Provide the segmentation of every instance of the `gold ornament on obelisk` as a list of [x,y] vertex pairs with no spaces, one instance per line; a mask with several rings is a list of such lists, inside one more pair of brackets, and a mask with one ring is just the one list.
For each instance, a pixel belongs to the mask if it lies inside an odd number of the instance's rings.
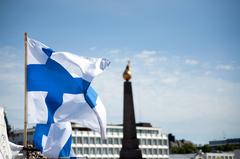
[[130,62],[129,60],[125,70],[123,74],[123,79],[127,81],[129,81],[131,79],[132,75],[130,66]]

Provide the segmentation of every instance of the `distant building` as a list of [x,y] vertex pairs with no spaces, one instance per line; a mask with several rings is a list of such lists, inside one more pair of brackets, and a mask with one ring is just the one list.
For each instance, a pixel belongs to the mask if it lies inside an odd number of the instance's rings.
[[195,154],[172,154],[170,155],[170,159],[235,159],[234,156],[235,156],[233,152],[216,153],[200,153],[202,152]]
[[210,147],[214,147],[213,148],[218,146],[231,145],[240,145],[240,138],[234,138],[232,139],[221,140],[209,141],[209,142]]
[[169,135],[168,133],[169,142],[175,142],[175,136],[170,133]]
[[232,152],[223,152],[219,153],[207,153],[199,154],[195,155],[193,159],[234,159],[234,153]]
[[[122,125],[107,125],[107,140],[101,140],[100,135],[94,132],[87,128],[82,127],[76,124],[72,124],[72,128],[73,132],[72,131],[73,142],[72,146],[75,153],[77,157],[87,157],[91,159],[110,159],[119,158],[119,153],[121,149],[122,138],[123,136],[122,129]],[[146,123],[136,123],[137,129],[137,136],[140,142],[139,146],[143,154],[143,158],[152,159],[168,159],[169,155],[168,136],[162,132],[159,128],[155,128],[150,125],[152,124]],[[15,143],[22,144],[23,138],[23,131],[18,129],[10,139]],[[32,129],[28,129],[28,143],[32,143],[34,131],[33,127]]]
[[[10,136],[9,135],[9,140],[14,143],[19,145],[23,145],[23,131],[22,129],[20,130],[14,130]],[[28,128],[28,134],[27,138],[28,144],[33,144],[33,138],[34,132],[34,128]]]
[[170,154],[169,157],[171,159],[191,159],[197,154]]
[[175,137],[175,136],[170,133],[169,135],[168,133],[169,146],[170,151],[173,145],[173,143],[175,143],[176,142]]
[[[170,137],[169,142],[170,155],[171,154],[177,154],[192,153],[196,152],[196,146],[190,141],[182,139],[183,140],[175,140],[175,138],[173,137],[170,136],[172,135],[168,135],[169,139]],[[189,148],[184,148],[184,147],[188,147]]]

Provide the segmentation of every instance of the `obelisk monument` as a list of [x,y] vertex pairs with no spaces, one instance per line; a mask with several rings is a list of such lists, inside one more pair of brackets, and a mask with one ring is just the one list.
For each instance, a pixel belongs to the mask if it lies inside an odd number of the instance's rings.
[[124,100],[123,121],[123,133],[122,148],[120,152],[120,159],[142,159],[142,154],[140,149],[139,148],[139,142],[137,138],[136,129],[135,117],[134,108],[133,98],[132,91],[132,86],[130,80],[132,75],[131,74],[130,62],[129,61],[123,74],[123,77],[125,81],[124,84]]

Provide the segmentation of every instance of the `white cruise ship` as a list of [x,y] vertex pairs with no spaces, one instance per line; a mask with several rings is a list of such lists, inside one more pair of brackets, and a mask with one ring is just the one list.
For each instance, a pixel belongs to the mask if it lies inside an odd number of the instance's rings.
[[[102,140],[99,134],[89,130],[89,129],[81,127],[74,123],[72,127],[74,132],[72,133],[73,141],[72,147],[77,157],[86,157],[92,159],[115,159],[119,158],[119,155],[121,148],[123,134],[121,125],[108,125],[107,130],[107,140]],[[150,159],[169,159],[169,152],[168,139],[167,134],[165,134],[158,128],[154,128],[148,123],[137,123],[137,137],[139,140],[139,146],[142,151],[143,158]]]

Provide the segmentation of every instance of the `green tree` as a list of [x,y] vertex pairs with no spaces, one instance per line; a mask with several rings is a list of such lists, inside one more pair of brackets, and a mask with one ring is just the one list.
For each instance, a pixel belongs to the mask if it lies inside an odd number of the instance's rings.
[[211,147],[209,145],[205,145],[201,148],[204,153],[209,152],[211,152]]
[[176,154],[185,154],[192,153],[196,152],[197,149],[196,148],[193,144],[189,142],[190,143],[184,143],[181,147],[175,146],[173,146],[170,150],[171,153]]
[[184,144],[183,144],[182,148],[184,153],[192,153],[196,152],[197,149],[196,148],[192,143],[186,143]]

